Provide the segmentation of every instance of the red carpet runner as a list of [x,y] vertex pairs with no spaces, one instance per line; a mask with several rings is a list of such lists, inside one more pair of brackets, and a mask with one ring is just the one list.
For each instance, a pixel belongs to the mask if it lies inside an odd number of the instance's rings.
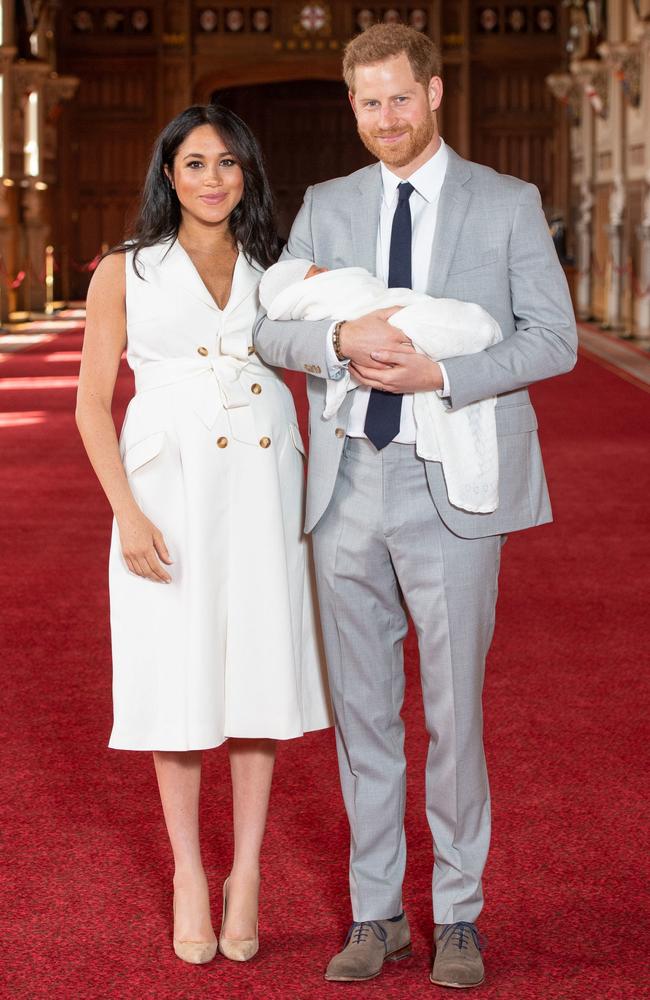
[[[321,972],[350,921],[346,886],[347,830],[339,792],[331,731],[281,745],[264,858],[260,956],[249,965],[235,966],[220,957],[205,969],[181,965],[171,951],[171,866],[149,756],[106,750],[111,718],[107,594],[108,509],[82,452],[72,417],[80,335],[65,335],[46,345],[0,362],[3,629],[1,825],[4,845],[1,920],[2,997],[83,1000],[198,1000],[443,997],[428,981],[431,930],[429,895],[431,848],[423,811],[424,733],[413,641],[408,646],[409,863],[404,896],[414,933],[414,955],[362,987],[325,984]],[[574,374],[534,389],[557,523],[511,538],[505,548],[496,636],[488,667],[485,698],[487,741],[494,806],[494,837],[486,881],[487,984],[476,994],[488,1000],[639,1000],[648,939],[638,926],[648,885],[640,781],[646,773],[640,705],[647,648],[648,552],[647,514],[650,485],[648,459],[649,395],[584,359]],[[220,888],[231,858],[229,787],[224,750],[206,754],[202,823],[205,857],[218,921]],[[130,378],[123,373],[116,398],[120,412],[130,392]]]

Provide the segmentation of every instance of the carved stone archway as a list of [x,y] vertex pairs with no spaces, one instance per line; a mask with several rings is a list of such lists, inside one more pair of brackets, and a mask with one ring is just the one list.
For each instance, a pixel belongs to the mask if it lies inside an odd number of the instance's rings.
[[286,239],[307,186],[334,177],[348,174],[373,161],[357,136],[355,121],[340,74],[340,62],[328,58],[310,61],[300,60],[290,64],[262,63],[246,67],[220,66],[218,72],[202,78],[195,87],[195,100],[205,103],[216,100],[235,111],[250,126],[262,149],[270,182],[275,195],[280,235]]
[[309,57],[298,59],[284,60],[277,58],[247,63],[238,58],[220,62],[217,70],[203,75],[194,84],[194,100],[198,103],[207,103],[215,90],[241,86],[291,82],[301,80],[341,81],[341,56],[323,55],[311,53]]

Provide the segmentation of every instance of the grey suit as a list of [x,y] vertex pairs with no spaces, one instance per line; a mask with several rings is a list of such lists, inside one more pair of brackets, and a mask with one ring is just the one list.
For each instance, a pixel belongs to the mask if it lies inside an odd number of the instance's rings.
[[[269,364],[309,372],[310,454],[305,528],[313,531],[320,602],[335,713],[341,781],[352,832],[350,884],[355,919],[381,919],[399,912],[405,857],[403,827],[404,781],[401,642],[406,626],[401,596],[409,608],[418,636],[426,722],[431,739],[427,770],[427,812],[435,844],[434,912],[437,923],[475,919],[482,906],[481,877],[489,843],[489,795],[483,750],[481,698],[484,662],[492,636],[501,536],[552,519],[536,429],[538,424],[526,388],[532,382],[571,370],[575,362],[577,339],[570,299],[534,186],[463,160],[450,150],[433,242],[428,294],[478,302],[500,322],[504,341],[478,354],[445,360],[453,409],[495,394],[499,451],[499,507],[493,514],[471,514],[449,505],[440,463],[421,462],[409,445],[392,444],[378,454],[367,441],[345,438],[351,392],[334,420],[323,420],[328,322],[274,322],[261,317],[256,332],[256,348]],[[306,257],[329,269],[359,264],[374,272],[381,189],[379,164],[308,189],[283,256]]]

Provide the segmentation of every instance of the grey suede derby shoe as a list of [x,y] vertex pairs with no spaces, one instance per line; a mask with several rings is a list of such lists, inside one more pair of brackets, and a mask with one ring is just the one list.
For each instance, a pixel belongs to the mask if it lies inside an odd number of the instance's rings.
[[343,950],[332,958],[325,973],[325,979],[330,981],[347,982],[368,980],[379,975],[385,960],[396,961],[411,955],[411,945],[410,930],[406,916],[403,912],[399,917],[390,919],[360,922],[353,922],[348,932]]
[[435,937],[436,952],[430,979],[436,985],[461,989],[479,986],[484,980],[484,967],[481,952],[486,944],[474,924],[469,922],[460,921],[451,924],[435,926]]

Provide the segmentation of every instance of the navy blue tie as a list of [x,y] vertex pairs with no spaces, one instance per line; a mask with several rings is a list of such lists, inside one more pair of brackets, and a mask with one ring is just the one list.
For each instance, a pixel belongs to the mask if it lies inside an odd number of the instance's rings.
[[[398,202],[393,219],[390,245],[388,287],[412,288],[411,251],[412,231],[409,199],[414,189],[410,183],[404,182],[398,186]],[[363,432],[380,451],[398,435],[400,427],[401,410],[403,394],[384,392],[373,388],[370,394]]]

